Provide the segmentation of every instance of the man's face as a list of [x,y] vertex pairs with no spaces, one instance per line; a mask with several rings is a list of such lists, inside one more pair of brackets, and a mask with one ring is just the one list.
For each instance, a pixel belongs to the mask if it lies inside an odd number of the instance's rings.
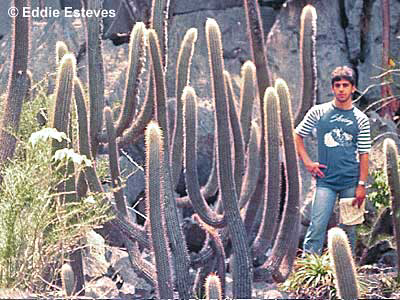
[[332,90],[335,96],[336,100],[342,103],[349,101],[352,101],[352,95],[355,91],[355,86],[351,84],[351,82],[345,79],[343,79],[339,81],[336,81],[333,83]]

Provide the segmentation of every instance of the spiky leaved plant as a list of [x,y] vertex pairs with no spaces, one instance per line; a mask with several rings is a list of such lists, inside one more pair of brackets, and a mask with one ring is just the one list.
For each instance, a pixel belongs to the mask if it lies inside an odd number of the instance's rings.
[[[387,179],[390,192],[391,204],[392,205],[394,234],[395,236],[398,260],[396,261],[400,267],[400,178],[398,166],[398,151],[397,146],[394,140],[390,138],[384,140],[385,166],[387,175]],[[400,271],[398,271],[397,280],[400,281]]]
[[359,285],[356,273],[355,265],[350,246],[346,233],[340,227],[334,227],[328,231],[328,249],[335,276],[335,282],[339,297],[343,299],[359,299],[360,297]]

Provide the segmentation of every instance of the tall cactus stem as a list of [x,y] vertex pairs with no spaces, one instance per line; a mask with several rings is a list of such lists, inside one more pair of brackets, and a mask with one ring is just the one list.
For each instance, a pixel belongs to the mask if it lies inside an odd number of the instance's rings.
[[165,198],[167,203],[165,211],[166,215],[167,231],[169,236],[173,255],[177,288],[180,298],[191,298],[191,282],[189,272],[190,263],[183,232],[179,223],[177,206],[173,190],[170,158],[169,132],[168,113],[166,103],[166,97],[165,76],[162,65],[161,52],[158,40],[157,33],[151,28],[147,33],[149,47],[155,86],[156,108],[156,115],[160,128],[162,129],[165,141],[164,146],[164,166]]
[[197,116],[196,95],[194,89],[188,85],[184,90],[183,94],[184,110],[183,119],[185,124],[184,129],[185,168],[186,172],[185,173],[186,184],[189,196],[194,210],[206,224],[216,227],[222,227],[226,225],[223,215],[217,215],[208,205],[200,191],[200,186],[198,181],[197,162]]
[[263,254],[271,246],[273,237],[279,215],[280,201],[280,183],[281,179],[279,149],[280,140],[279,129],[279,123],[280,119],[279,114],[279,100],[278,95],[273,87],[268,87],[265,92],[264,97],[264,110],[266,114],[265,121],[266,137],[265,135],[266,145],[266,157],[265,157],[268,180],[266,187],[265,198],[266,204],[264,208],[262,223],[254,244],[253,251],[254,254],[259,255]]
[[182,95],[184,88],[188,85],[190,76],[190,66],[194,50],[194,46],[197,39],[197,29],[191,28],[186,33],[183,39],[178,56],[176,74],[176,97],[174,130],[172,134],[172,151],[171,155],[172,169],[172,177],[174,186],[175,188],[178,183],[182,167],[182,160],[183,154],[182,150],[183,146],[183,139],[182,102]]
[[130,36],[129,49],[129,58],[124,95],[124,99],[119,117],[116,122],[116,135],[117,137],[121,136],[122,132],[129,127],[134,117],[137,103],[137,99],[140,81],[140,75],[143,69],[145,50],[145,26],[143,22],[137,22],[133,28]]
[[[295,259],[297,247],[291,247],[294,245],[298,245],[300,221],[300,213],[299,204],[300,194],[299,167],[293,132],[293,118],[291,108],[291,103],[289,90],[285,81],[281,79],[276,79],[275,88],[279,97],[280,109],[280,122],[282,131],[285,159],[285,172],[287,192],[284,209],[280,225],[271,255],[267,263],[274,274],[281,274],[274,280],[284,281],[289,274],[293,265],[293,260]],[[279,270],[282,262],[286,258],[283,268],[285,275],[283,276],[283,272]]]
[[233,179],[231,152],[231,145],[229,120],[228,103],[226,88],[224,80],[221,80],[223,77],[224,66],[222,56],[222,46],[221,33],[217,22],[213,19],[206,20],[206,34],[212,82],[212,90],[215,102],[215,112],[217,123],[216,130],[218,137],[217,151],[219,164],[219,182],[221,195],[231,238],[234,258],[233,259],[233,298],[251,298],[252,284],[252,266],[249,248],[247,244],[246,232],[239,211],[236,190],[234,185],[232,185]]
[[[0,169],[10,159],[13,157],[15,150],[17,140],[15,135],[18,131],[23,102],[26,96],[28,85],[27,71],[30,48],[31,26],[31,19],[30,15],[26,17],[21,13],[12,20],[12,42],[10,72],[7,89],[7,96],[3,112],[0,131]],[[10,4],[21,12],[26,7],[30,7],[30,1],[26,0],[17,1],[13,0]],[[0,175],[0,181],[2,180]]]
[[[86,26],[86,46],[88,61],[88,74],[87,72],[89,88],[90,112],[90,140],[92,155],[92,157],[96,157],[98,142],[97,136],[101,131],[103,124],[104,93],[104,72],[102,50],[101,36],[103,27],[101,18],[93,15],[85,18]],[[84,0],[85,8],[87,10],[94,10],[98,11],[102,9],[102,0]]]
[[247,149],[250,137],[251,128],[251,124],[253,109],[253,105],[256,94],[256,69],[254,63],[251,61],[246,61],[243,65],[241,71],[242,83],[241,81],[240,100],[240,123],[242,128],[243,138],[246,149]]
[[167,34],[168,16],[169,6],[170,0],[152,0],[151,28],[155,30],[159,38],[160,50],[161,50],[162,64],[165,70],[167,63],[167,52],[168,38]]
[[241,126],[237,112],[236,106],[236,102],[233,89],[231,77],[228,71],[224,71],[224,78],[227,89],[230,122],[231,126],[233,139],[234,157],[234,180],[238,197],[240,197],[242,182],[243,175],[245,170],[245,166],[244,164],[245,160],[244,149],[244,145],[242,131]]
[[301,121],[311,106],[315,104],[316,100],[317,84],[316,42],[317,24],[317,14],[315,8],[309,4],[303,8],[301,16],[300,33],[300,62],[302,73],[302,80],[300,105],[296,113],[294,125],[297,126]]
[[170,261],[170,257],[167,234],[165,226],[165,217],[164,210],[166,209],[164,200],[165,186],[164,175],[165,175],[163,159],[164,159],[163,148],[164,143],[161,130],[156,122],[150,122],[146,130],[146,205],[150,223],[149,232],[155,257],[156,267],[158,297],[161,299],[170,299],[174,298],[173,293],[173,284],[171,278]]
[[[66,54],[62,59],[58,70],[56,82],[55,101],[53,117],[53,128],[57,129],[59,132],[63,132],[68,135],[69,131],[68,130],[70,115],[70,109],[71,105],[74,81],[74,78],[76,74],[76,62],[75,58],[73,54]],[[66,147],[66,141],[59,142],[53,139],[52,144],[52,149],[53,153],[57,150],[61,149]]]
[[[391,203],[393,216],[392,219],[396,243],[397,255],[398,259],[397,260],[398,266],[400,266],[400,201],[400,176],[398,166],[399,166],[398,159],[399,156],[397,146],[394,140],[390,138],[386,138],[384,141],[385,166],[390,194]],[[400,282],[400,271],[398,271],[396,280]]]
[[335,276],[335,282],[339,297],[342,299],[360,299],[360,294],[355,265],[352,255],[348,239],[345,232],[340,227],[334,227],[328,231],[328,248],[331,261]]
[[116,130],[115,130],[111,108],[107,106],[104,109],[104,118],[106,122],[106,126],[108,139],[108,147],[109,163],[112,183],[113,193],[115,198],[116,206],[118,210],[124,217],[128,217],[128,213],[123,190],[122,188],[122,184],[119,165],[119,161],[118,148],[116,142]]
[[[86,99],[83,87],[81,81],[75,76],[74,83],[74,96],[77,114],[78,116],[78,123],[79,141],[78,145],[79,151],[81,155],[85,155],[88,159],[92,160],[90,145],[89,130],[89,125],[87,117]],[[91,192],[97,193],[102,192],[102,187],[93,165],[91,166],[86,166],[84,169],[85,177],[88,185]]]
[[239,207],[240,209],[244,208],[250,199],[256,188],[259,171],[260,158],[259,157],[260,131],[259,127],[255,121],[251,124],[251,130],[250,139],[248,145],[246,159],[246,169],[242,185],[242,188],[239,203]]

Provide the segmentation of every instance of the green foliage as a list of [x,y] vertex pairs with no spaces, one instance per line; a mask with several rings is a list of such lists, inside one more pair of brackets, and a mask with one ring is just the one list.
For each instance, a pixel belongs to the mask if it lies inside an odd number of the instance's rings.
[[373,182],[370,187],[371,191],[368,193],[367,198],[378,210],[383,207],[385,207],[389,205],[390,204],[389,199],[389,190],[387,182],[387,177],[384,171],[380,170],[374,170],[371,175],[373,178]]
[[336,289],[334,283],[334,274],[330,263],[329,254],[326,252],[320,256],[316,254],[307,254],[303,257],[296,260],[294,268],[294,271],[284,283],[279,286],[285,291],[295,292],[298,294],[302,294],[305,290],[309,296],[315,295],[319,295],[323,292],[329,292],[324,296],[327,297],[332,298],[336,296]]
[[[14,160],[2,171],[3,181],[0,187],[0,246],[0,288],[34,288],[44,290],[45,286],[38,276],[43,276],[44,269],[50,265],[61,265],[62,257],[72,250],[76,242],[80,238],[91,228],[109,219],[106,214],[108,206],[102,204],[101,195],[91,195],[79,202],[63,204],[59,203],[55,188],[61,179],[52,170],[53,158],[51,154],[51,140],[55,137],[60,137],[52,130],[45,129],[32,135],[29,141],[21,141],[20,149],[25,153],[24,157]],[[62,164],[55,163],[57,167]],[[55,174],[49,177],[50,173]]]

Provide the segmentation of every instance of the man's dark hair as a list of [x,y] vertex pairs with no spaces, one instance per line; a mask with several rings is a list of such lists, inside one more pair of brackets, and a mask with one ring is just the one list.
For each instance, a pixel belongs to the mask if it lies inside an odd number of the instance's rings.
[[353,85],[355,85],[355,78],[353,69],[349,68],[351,67],[344,66],[340,66],[340,67],[335,68],[331,74],[331,83],[333,87],[334,83],[334,82],[342,80],[347,80]]

